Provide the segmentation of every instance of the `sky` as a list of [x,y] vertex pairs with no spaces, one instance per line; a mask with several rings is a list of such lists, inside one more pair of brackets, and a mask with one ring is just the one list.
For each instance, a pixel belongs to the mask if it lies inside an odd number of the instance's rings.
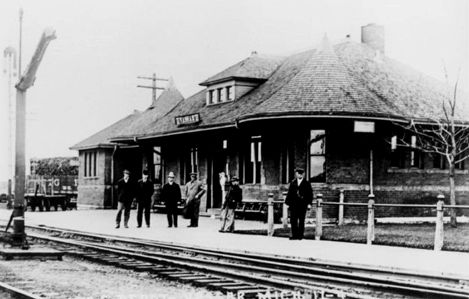
[[[51,42],[40,65],[35,83],[27,92],[27,120],[26,157],[77,156],[69,147],[138,109],[142,110],[151,104],[151,90],[135,87],[147,83],[136,76],[150,76],[154,73],[161,77],[172,77],[177,87],[186,98],[201,89],[200,82],[229,66],[249,56],[252,51],[273,55],[287,55],[317,47],[325,33],[332,42],[343,40],[348,33],[354,41],[360,42],[360,27],[369,23],[376,23],[385,26],[386,55],[440,80],[444,80],[444,65],[451,81],[459,76],[460,86],[469,91],[469,0],[433,1],[402,0],[384,1],[375,0],[313,1],[243,0],[234,1],[212,0],[115,0],[111,1],[99,0],[9,0],[0,2],[0,51],[11,45],[18,50],[19,31],[18,10],[23,7],[23,30],[22,65],[24,70],[31,59],[43,30],[49,26],[56,30],[57,39]],[[0,76],[0,182],[8,176],[8,141],[10,134],[8,123],[8,86],[3,54]]]

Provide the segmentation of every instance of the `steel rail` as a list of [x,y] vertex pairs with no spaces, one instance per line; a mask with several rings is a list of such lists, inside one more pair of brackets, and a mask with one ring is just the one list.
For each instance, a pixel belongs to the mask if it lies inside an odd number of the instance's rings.
[[0,283],[0,290],[2,290],[12,295],[16,299],[16,298],[21,299],[43,299],[43,297],[37,296],[33,294],[17,288],[5,283],[1,282]]
[[[195,271],[214,274],[222,276],[250,282],[254,282],[264,287],[274,287],[293,290],[298,289],[309,291],[326,290],[324,287],[313,285],[306,285],[303,283],[291,281],[287,281],[270,277],[265,277],[227,269],[222,263],[217,264],[216,262],[207,260],[200,260],[194,263],[193,258],[189,259],[185,257],[170,255],[161,257],[144,254],[148,252],[140,250],[133,251],[126,248],[118,248],[114,246],[99,245],[87,242],[72,240],[65,240],[60,238],[38,235],[29,233],[28,236],[30,237],[58,243],[85,248],[92,250],[115,254],[154,263],[164,264],[186,269],[190,269]],[[369,296],[363,296],[359,294],[347,294],[347,298],[364,299],[369,299]],[[337,290],[335,293],[339,294],[345,293],[345,290]],[[327,289],[328,292],[333,293],[334,290]],[[233,264],[226,264],[232,269]],[[209,264],[216,264],[214,266]]]
[[[390,278],[384,279],[377,278],[370,275],[365,275],[334,270],[314,269],[302,266],[292,265],[287,265],[283,263],[268,262],[245,258],[244,261],[250,261],[256,265],[235,264],[228,262],[215,261],[191,257],[191,262],[203,264],[210,264],[213,266],[217,266],[235,268],[239,270],[259,272],[264,274],[268,273],[270,274],[288,276],[296,279],[333,281],[337,283],[341,283],[356,284],[361,286],[383,288],[422,292],[421,289],[426,291],[422,293],[434,293],[438,295],[450,295],[455,294],[456,289],[454,288],[414,282],[413,283],[398,280],[394,280]],[[187,257],[176,256],[169,254],[165,254],[106,245],[98,245],[105,249],[109,248],[119,250],[124,250],[128,252],[137,253],[153,256],[178,259],[183,261],[187,260]],[[469,297],[469,289],[464,290],[458,289],[464,298]],[[315,272],[319,272],[325,274],[311,274]],[[281,270],[286,267],[289,270]]]
[[158,247],[170,250],[176,250],[184,252],[192,252],[198,254],[208,255],[218,257],[239,258],[237,259],[251,258],[258,260],[288,263],[289,265],[294,264],[311,267],[335,267],[344,269],[348,271],[356,270],[361,271],[378,272],[383,274],[392,275],[408,276],[443,280],[456,282],[463,281],[469,281],[469,276],[466,277],[455,274],[445,273],[444,275],[432,273],[423,272],[394,268],[376,267],[368,265],[355,265],[344,263],[328,261],[324,261],[296,258],[292,258],[274,255],[254,253],[245,251],[241,252],[231,251],[220,249],[216,249],[191,245],[176,244],[171,242],[165,242],[152,240],[148,240],[130,237],[122,237],[105,234],[89,233],[75,230],[58,228],[46,226],[35,226],[29,225],[28,227],[44,230],[49,230],[59,232],[72,233],[76,235],[91,238],[95,238],[111,242],[121,242],[141,246],[151,246]]
[[[281,275],[296,279],[300,279],[310,281],[316,281],[318,280],[339,283],[343,283],[375,288],[384,289],[406,291],[423,294],[430,294],[465,298],[469,297],[469,291],[447,287],[418,283],[412,283],[389,279],[376,279],[371,277],[349,273],[345,274],[339,271],[329,271],[328,275],[323,275],[299,272],[308,270],[301,266],[291,267],[287,270],[278,269],[279,266],[287,267],[285,264],[269,262],[265,262],[254,261],[257,263],[264,263],[265,267],[209,260],[191,257],[189,261],[187,257],[168,254],[151,252],[107,245],[98,245],[94,243],[78,241],[65,241],[61,239],[53,237],[46,237],[38,235],[29,235],[33,237],[52,241],[83,246],[87,246],[96,250],[104,250],[119,254],[133,257],[137,256],[149,261],[156,258],[158,262],[169,263],[173,263],[176,259],[178,266],[185,267],[191,267],[195,264],[201,266],[205,269],[208,265],[212,268],[221,267],[222,273],[227,273],[225,267],[231,268],[235,268],[242,271],[268,273],[275,275]],[[330,276],[331,275],[344,276],[352,276],[356,279]],[[268,281],[260,280],[264,283],[268,284],[273,280],[270,277]],[[251,276],[249,279],[259,279]],[[272,268],[273,265],[278,268]],[[305,288],[305,284],[301,287]],[[292,269],[299,271],[292,271]]]

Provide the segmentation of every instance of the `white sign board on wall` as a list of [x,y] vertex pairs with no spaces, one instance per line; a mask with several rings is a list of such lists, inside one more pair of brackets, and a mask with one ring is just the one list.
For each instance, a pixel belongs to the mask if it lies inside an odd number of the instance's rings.
[[354,121],[354,132],[367,133],[374,133],[375,131],[375,122],[365,121]]

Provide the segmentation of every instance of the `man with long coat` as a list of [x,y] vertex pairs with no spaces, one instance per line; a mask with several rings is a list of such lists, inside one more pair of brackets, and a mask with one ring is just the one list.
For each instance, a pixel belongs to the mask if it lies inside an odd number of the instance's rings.
[[221,215],[222,225],[219,232],[234,232],[235,216],[235,211],[238,204],[242,202],[242,190],[239,186],[239,181],[237,177],[233,176],[231,180],[231,184],[225,198]]
[[128,170],[124,170],[124,176],[117,182],[118,202],[118,212],[116,218],[116,228],[119,228],[120,226],[122,211],[124,211],[124,227],[128,229],[128,222],[130,215],[131,205],[135,197],[135,187],[134,183],[130,178],[130,173]]
[[174,227],[177,227],[178,223],[178,203],[181,199],[181,191],[180,187],[174,180],[175,176],[173,172],[168,173],[168,181],[163,187],[161,193],[161,197],[165,204],[167,216],[168,223],[168,227],[172,227],[174,222]]
[[305,218],[307,209],[312,203],[312,189],[310,184],[304,177],[304,170],[300,168],[295,169],[295,174],[296,178],[291,182],[289,188],[285,203],[289,206],[290,212],[291,231],[291,235],[290,240],[299,240],[303,239],[304,235]]
[[137,201],[138,205],[137,216],[137,227],[140,228],[142,224],[142,217],[144,212],[145,218],[146,227],[150,227],[150,221],[151,199],[154,192],[154,186],[152,181],[148,177],[148,171],[144,169],[142,173],[142,177],[137,183]]
[[185,191],[187,210],[189,214],[190,219],[190,223],[187,227],[197,227],[198,223],[200,203],[200,197],[204,194],[205,190],[203,188],[203,184],[197,178],[197,173],[193,172],[190,175],[191,179],[185,186]]

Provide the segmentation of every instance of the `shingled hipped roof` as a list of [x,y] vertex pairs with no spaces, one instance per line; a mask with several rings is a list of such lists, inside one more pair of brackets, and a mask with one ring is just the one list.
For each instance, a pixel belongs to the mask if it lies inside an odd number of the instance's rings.
[[[406,120],[415,119],[423,121],[442,117],[441,108],[442,99],[448,94],[445,85],[394,60],[381,55],[365,44],[355,42],[348,40],[332,46],[326,37],[319,48],[290,56],[283,60],[264,83],[235,101],[216,105],[206,105],[205,91],[201,91],[181,102],[167,114],[154,122],[148,122],[125,132],[112,140],[127,140],[134,137],[151,138],[196,130],[234,126],[235,122],[240,122],[270,117],[283,117],[296,116],[307,117],[328,116],[377,118],[392,120]],[[177,127],[174,121],[175,117],[199,112],[201,121],[191,126]],[[458,119],[469,122],[469,111],[467,105],[467,96],[462,94],[459,102]],[[220,73],[220,78],[231,73],[230,68]],[[218,79],[219,74],[205,81]]]
[[257,81],[262,81],[267,80],[275,69],[280,65],[283,60],[283,57],[278,57],[262,55],[257,54],[257,52],[253,52],[251,56],[231,66],[219,73],[207,79],[199,84],[205,86],[219,82],[221,82],[232,79],[252,80]]
[[135,110],[134,113],[129,115],[98,132],[78,143],[70,147],[71,150],[80,150],[96,148],[109,148],[114,146],[110,140],[113,137],[117,136],[138,117],[142,112]]
[[134,135],[139,129],[155,122],[173,108],[181,101],[185,99],[176,87],[175,87],[172,79],[170,79],[168,86],[152,104],[143,112],[136,111],[106,128],[93,135],[71,147],[70,149],[75,150],[108,147],[112,147],[115,145],[111,141],[112,138],[126,134]]

